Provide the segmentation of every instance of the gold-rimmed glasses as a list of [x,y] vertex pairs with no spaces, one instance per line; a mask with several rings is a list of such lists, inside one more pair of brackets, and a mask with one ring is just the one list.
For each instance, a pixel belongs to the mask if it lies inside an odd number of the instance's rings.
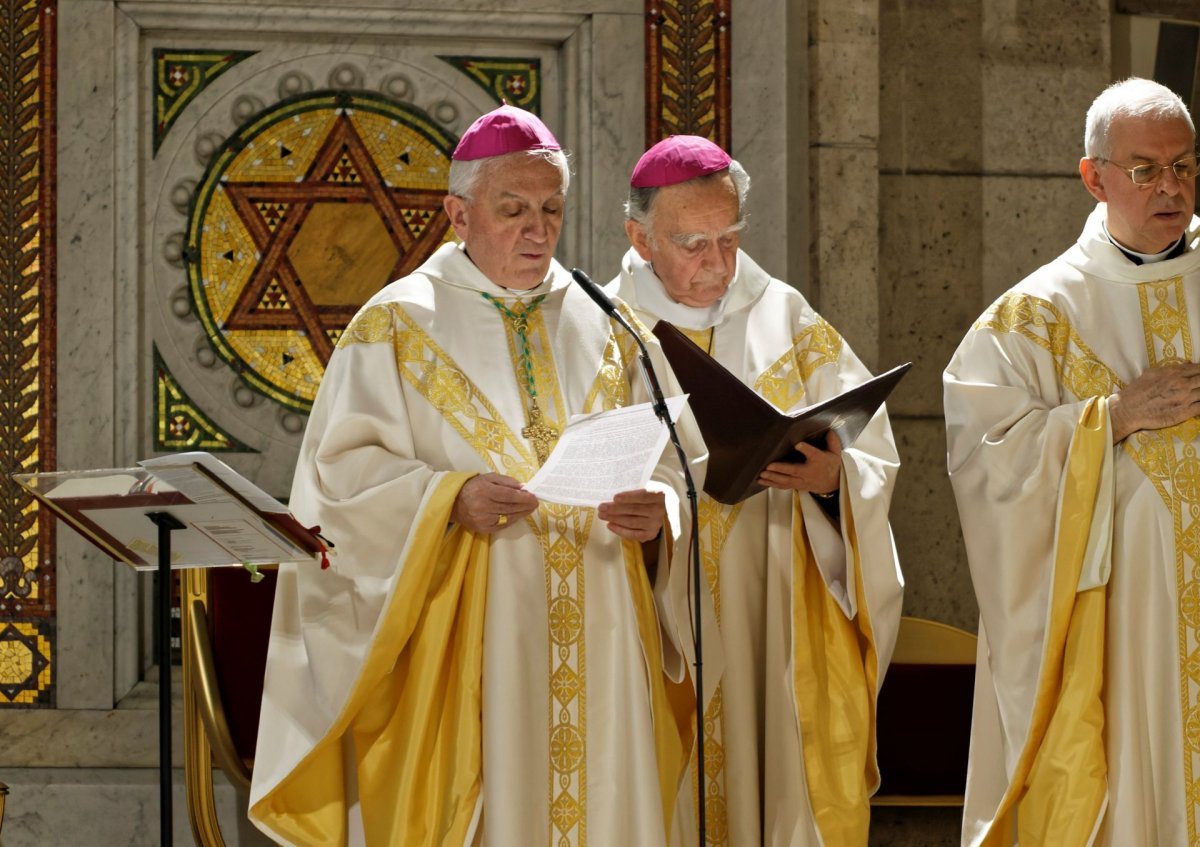
[[1166,169],[1170,168],[1179,181],[1196,178],[1200,170],[1196,152],[1168,165],[1154,163],[1144,164],[1133,167],[1128,167],[1102,157],[1093,157],[1096,161],[1109,163],[1128,173],[1133,183],[1139,186],[1148,187],[1157,183]]

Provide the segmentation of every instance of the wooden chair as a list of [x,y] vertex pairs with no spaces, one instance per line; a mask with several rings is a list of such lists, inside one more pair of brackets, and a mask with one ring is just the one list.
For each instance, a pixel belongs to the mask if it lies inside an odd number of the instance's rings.
[[217,818],[212,772],[213,762],[221,768],[242,798],[248,796],[263,686],[276,576],[273,570],[262,571],[265,579],[253,584],[248,573],[240,568],[190,569],[182,572],[181,609],[183,660],[184,764],[188,814],[196,844],[206,847],[226,847]]
[[877,718],[878,757],[882,785],[871,803],[876,806],[962,806],[965,785],[970,733],[977,637],[971,633],[936,621],[904,616],[901,621],[896,648],[880,694]]

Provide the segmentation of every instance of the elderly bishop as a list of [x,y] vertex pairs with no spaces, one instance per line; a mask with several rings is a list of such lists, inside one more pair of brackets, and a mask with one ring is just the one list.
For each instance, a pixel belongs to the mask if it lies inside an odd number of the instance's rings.
[[[887,516],[898,459],[885,411],[880,411],[852,446],[843,449],[832,435],[824,448],[799,443],[805,463],[771,463],[758,480],[768,489],[730,507],[703,496],[699,519],[706,574],[718,617],[725,670],[706,712],[706,838],[710,844],[785,847],[867,844],[870,794],[878,780],[874,756],[874,713],[877,694],[895,641],[900,614],[902,583]],[[831,397],[871,376],[844,340],[792,286],[771,277],[739,248],[750,182],[747,172],[714,143],[695,136],[673,136],[647,150],[632,173],[625,228],[632,246],[610,288],[650,325],[661,319],[676,326],[743,382],[782,410],[794,409]],[[696,844],[697,819],[689,782],[681,796],[673,844]]]
[[567,161],[552,133],[532,114],[504,105],[473,123],[454,152],[444,207],[462,243],[444,245],[412,275],[386,286],[362,308],[339,339],[305,433],[292,491],[292,510],[338,545],[332,569],[287,565],[280,572],[251,799],[251,816],[272,838],[290,845],[650,845],[663,844],[686,754],[665,685],[663,662],[680,663],[677,648],[663,639],[648,572],[667,570],[681,482],[669,464],[659,468],[649,490],[625,492],[594,509],[544,503],[524,489],[572,415],[636,403],[641,386],[619,332],[554,259],[568,186]]

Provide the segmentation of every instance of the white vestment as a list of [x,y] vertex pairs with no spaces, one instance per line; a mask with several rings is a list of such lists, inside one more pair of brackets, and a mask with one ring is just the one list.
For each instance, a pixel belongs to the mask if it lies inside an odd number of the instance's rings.
[[1160,430],[1138,432],[1113,446],[1106,399],[1149,368],[1200,357],[1200,219],[1194,218],[1186,236],[1189,251],[1174,259],[1138,266],[1104,236],[1105,204],[1099,204],[1073,247],[1001,296],[969,330],[944,374],[949,469],[958,504],[981,619],[972,740],[963,833],[963,844],[1148,845],[1200,844],[1200,446],[1200,418]]
[[[702,494],[699,521],[706,574],[718,615],[725,666],[718,693],[706,711],[708,774],[706,809],[708,843],[737,846],[764,844],[779,847],[866,843],[867,799],[877,780],[873,746],[875,698],[894,645],[901,609],[902,579],[887,519],[898,459],[885,411],[881,410],[843,456],[840,496],[841,521],[831,520],[811,494],[767,489],[731,507]],[[793,288],[767,274],[739,250],[735,276],[719,305],[697,310],[669,301],[653,269],[631,249],[608,290],[630,305],[648,327],[665,318],[687,334],[733,374],[780,409],[788,412],[830,397],[871,376],[845,342]],[[801,727],[811,725],[813,734],[835,731],[818,715],[806,713],[796,689],[812,690],[799,664],[843,661],[830,650],[796,638],[796,627],[811,626],[797,582],[805,577],[804,553],[817,570],[807,584],[827,599],[835,616],[858,627],[850,654],[865,682],[845,706],[863,719],[856,729],[869,735],[859,752],[833,765],[858,793],[846,806],[813,796],[805,771],[830,767],[829,762],[811,751]],[[696,844],[695,775],[693,771],[681,797],[672,844]],[[818,819],[831,821],[818,839]],[[828,702],[808,710],[823,712]]]
[[[561,431],[570,415],[644,401],[625,338],[554,262],[544,283],[529,292],[512,293],[489,282],[458,245],[444,245],[414,274],[388,286],[365,305],[342,335],[323,380],[305,435],[289,505],[337,546],[331,569],[289,565],[280,569],[251,801],[255,823],[284,843],[555,845],[655,845],[665,841],[664,794],[672,805],[687,753],[663,691],[662,662],[682,666],[671,640],[660,644],[658,619],[638,546],[613,534],[591,509],[542,504],[534,514],[484,538],[447,524],[450,506],[468,473],[498,472],[526,481],[539,466],[526,428],[530,394],[516,322],[482,295],[489,294],[515,315],[524,311],[536,398],[545,422]],[[673,454],[654,475],[668,491],[668,512],[678,511],[679,478]],[[678,763],[669,786],[659,784],[675,743]],[[667,530],[658,565],[667,568],[672,540]]]

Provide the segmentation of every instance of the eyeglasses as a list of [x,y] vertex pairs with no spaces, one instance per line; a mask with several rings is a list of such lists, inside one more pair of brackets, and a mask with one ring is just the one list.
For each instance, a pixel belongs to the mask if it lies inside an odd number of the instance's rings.
[[1168,168],[1172,170],[1178,180],[1187,180],[1196,178],[1200,170],[1200,164],[1198,164],[1197,154],[1191,154],[1169,165],[1155,163],[1141,165],[1131,168],[1126,167],[1107,159],[1100,157],[1093,157],[1096,161],[1107,162],[1114,165],[1129,174],[1133,183],[1140,186],[1150,186],[1156,184],[1161,178],[1164,171]]

